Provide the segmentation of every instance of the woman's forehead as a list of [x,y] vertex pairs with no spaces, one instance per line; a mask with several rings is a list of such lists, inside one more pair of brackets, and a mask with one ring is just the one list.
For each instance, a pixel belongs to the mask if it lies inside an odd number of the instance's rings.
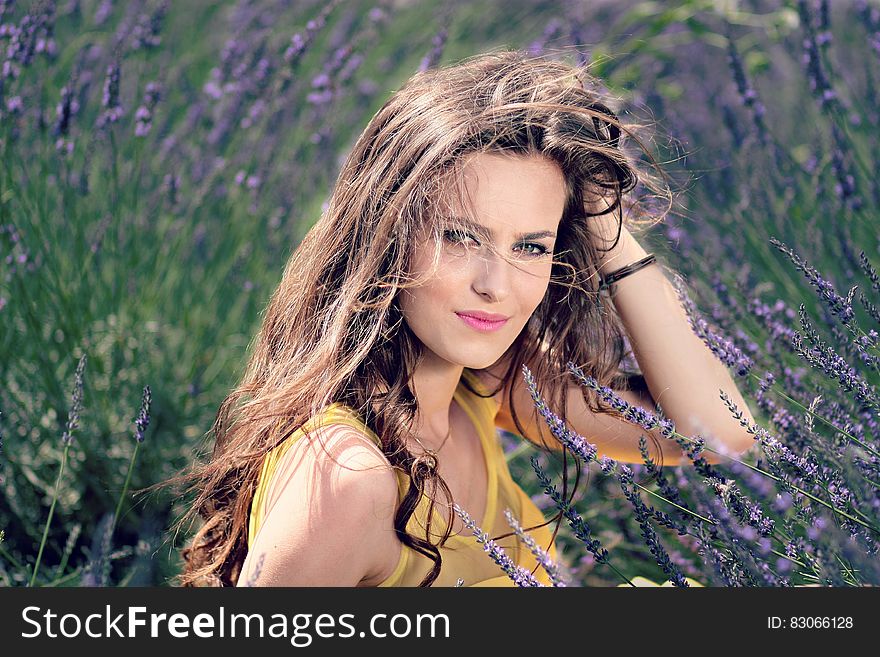
[[527,229],[555,231],[562,216],[566,200],[566,184],[561,170],[556,163],[542,156],[515,156],[490,153],[479,153],[461,162],[461,175],[449,175],[433,205],[432,217],[441,222],[477,224],[486,227],[488,233],[519,233]]

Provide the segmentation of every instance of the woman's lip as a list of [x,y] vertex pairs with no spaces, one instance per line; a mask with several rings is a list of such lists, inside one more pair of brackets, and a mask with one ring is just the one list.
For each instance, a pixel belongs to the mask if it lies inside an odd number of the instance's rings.
[[475,329],[482,332],[492,332],[501,328],[505,324],[507,320],[491,321],[479,319],[466,314],[456,313],[466,324]]

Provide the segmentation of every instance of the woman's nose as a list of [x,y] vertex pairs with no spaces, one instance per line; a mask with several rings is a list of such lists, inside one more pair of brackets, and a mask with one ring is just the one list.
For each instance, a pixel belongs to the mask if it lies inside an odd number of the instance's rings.
[[473,259],[474,273],[472,287],[478,294],[488,297],[492,302],[504,300],[510,294],[510,278],[509,263],[494,253],[482,253]]

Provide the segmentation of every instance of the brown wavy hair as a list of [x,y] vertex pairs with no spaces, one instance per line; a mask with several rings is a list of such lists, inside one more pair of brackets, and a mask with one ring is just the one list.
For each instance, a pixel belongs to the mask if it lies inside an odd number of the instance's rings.
[[[201,516],[204,521],[182,552],[185,565],[178,582],[185,586],[236,585],[246,555],[249,511],[265,455],[331,402],[341,402],[354,410],[381,439],[381,448],[391,465],[409,474],[410,487],[395,513],[394,526],[400,541],[435,562],[419,586],[430,586],[440,573],[441,552],[453,524],[450,510],[445,535],[433,545],[428,524],[425,537],[408,533],[406,524],[429,485],[451,499],[450,491],[436,471],[413,467],[414,457],[405,447],[417,408],[409,379],[420,358],[422,345],[403,320],[398,301],[400,289],[422,283],[407,274],[420,229],[439,224],[436,202],[444,188],[460,191],[462,161],[468,153],[499,152],[514,156],[540,155],[556,163],[566,179],[566,200],[546,295],[509,349],[503,387],[528,364],[546,401],[564,417],[568,379],[566,361],[573,361],[605,385],[622,386],[618,368],[628,353],[619,317],[600,301],[598,267],[601,248],[589,218],[611,212],[621,223],[639,204],[623,196],[639,184],[670,200],[669,188],[647,172],[636,169],[636,159],[625,152],[624,141],[630,138],[663,176],[636,133],[642,126],[622,124],[586,67],[514,50],[498,50],[413,75],[371,118],[342,166],[327,207],[289,259],[267,307],[241,382],[222,402],[211,430],[215,441],[210,459],[162,485],[187,483],[195,500],[178,523]],[[618,414],[592,391],[582,387],[585,400],[594,412]],[[600,212],[594,212],[599,199],[612,199]],[[514,412],[516,426],[527,435]]]

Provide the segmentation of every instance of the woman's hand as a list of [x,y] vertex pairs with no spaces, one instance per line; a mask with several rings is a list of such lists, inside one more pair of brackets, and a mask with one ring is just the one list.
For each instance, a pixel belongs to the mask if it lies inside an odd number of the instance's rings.
[[[604,276],[646,255],[644,251],[632,235],[625,225],[620,225],[618,213],[614,212],[609,212],[604,214],[588,218],[594,239],[594,244],[599,251],[599,271]],[[593,212],[600,212],[608,207],[608,201],[603,201],[588,205],[588,211]],[[619,227],[620,235],[613,249],[606,251],[616,240]]]

